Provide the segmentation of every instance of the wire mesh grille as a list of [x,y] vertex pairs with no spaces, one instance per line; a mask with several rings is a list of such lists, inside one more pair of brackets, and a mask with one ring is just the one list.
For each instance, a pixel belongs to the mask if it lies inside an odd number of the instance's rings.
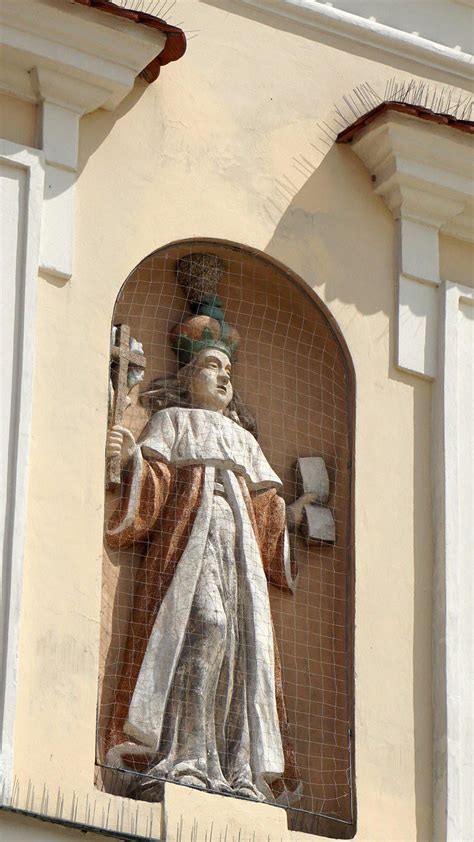
[[[303,456],[323,456],[329,476],[330,494],[328,504],[335,519],[335,543],[308,543],[300,532],[290,538],[290,554],[299,567],[295,593],[268,585],[275,639],[281,662],[281,677],[288,724],[287,744],[294,747],[297,771],[293,771],[295,799],[286,805],[291,828],[345,837],[354,820],[353,776],[352,605],[352,547],[351,482],[353,385],[342,347],[329,321],[312,299],[283,271],[262,256],[238,247],[207,241],[191,241],[173,245],[152,254],[130,275],[117,300],[112,323],[129,325],[132,336],[141,343],[147,360],[143,381],[131,389],[123,423],[138,438],[154,410],[140,396],[159,375],[175,375],[178,364],[169,344],[169,329],[187,314],[185,295],[176,281],[176,259],[196,251],[216,254],[225,261],[225,272],[218,290],[223,301],[226,322],[236,327],[242,337],[237,360],[232,366],[232,384],[258,425],[258,442],[265,457],[284,485],[281,494],[289,506],[299,495],[294,461]],[[128,708],[138,678],[130,666],[130,647],[145,648],[157,613],[132,627],[140,581],[153,597],[146,610],[170,587],[172,576],[166,581],[150,577],[146,560],[155,537],[149,532],[135,538],[128,546],[113,550],[106,545],[104,557],[100,679],[98,715],[98,785],[112,792],[133,794],[134,783],[140,776],[167,777],[155,769],[185,726],[177,730],[168,722],[168,744],[163,735],[159,750],[142,761],[123,755],[112,770],[108,757],[111,717],[118,707]],[[242,629],[247,608],[236,561],[227,557],[218,560],[222,601],[227,603],[223,634],[227,636],[226,625],[235,624],[236,638],[246,642],[239,673],[256,655]],[[185,635],[182,647],[203,656],[198,624],[184,621]],[[107,518],[117,509],[118,499],[132,493],[123,480],[121,492],[106,492]],[[170,702],[178,684],[171,682],[168,689],[167,718],[185,714]],[[212,694],[216,710],[223,687],[222,668]],[[191,699],[196,676],[195,662],[185,675]],[[224,738],[217,746],[217,753],[233,751]],[[232,707],[227,678],[224,707]],[[233,591],[229,583],[228,568],[235,566]],[[212,657],[212,642],[207,641],[207,655]],[[216,715],[207,713],[216,731]],[[194,785],[189,775],[183,782]],[[128,680],[129,695],[123,695]]]

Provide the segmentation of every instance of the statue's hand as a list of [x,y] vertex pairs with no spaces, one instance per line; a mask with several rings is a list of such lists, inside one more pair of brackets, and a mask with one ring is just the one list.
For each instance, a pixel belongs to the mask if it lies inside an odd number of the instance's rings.
[[309,504],[313,503],[317,501],[317,494],[309,492],[302,495],[293,503],[286,507],[288,527],[291,530],[296,530],[301,524],[303,516],[304,507]]
[[121,464],[125,464],[131,457],[136,447],[136,442],[132,433],[126,428],[119,425],[115,425],[107,432],[106,449],[106,455],[109,459],[120,455]]

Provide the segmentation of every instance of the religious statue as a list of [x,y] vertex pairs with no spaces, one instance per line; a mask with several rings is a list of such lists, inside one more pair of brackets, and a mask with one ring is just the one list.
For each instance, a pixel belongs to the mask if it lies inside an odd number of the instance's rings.
[[238,332],[226,323],[216,288],[225,266],[213,254],[192,254],[178,260],[178,279],[185,288],[193,314],[171,329],[171,341],[180,365],[177,376],[155,379],[144,394],[155,410],[137,443],[128,429],[116,423],[108,433],[107,455],[123,464],[120,504],[106,527],[106,540],[112,548],[143,546],[143,561],[137,575],[123,662],[106,737],[106,765],[135,772],[127,795],[152,802],[161,798],[164,779],[216,792],[288,804],[300,799],[301,787],[289,732],[282,687],[280,661],[272,624],[268,584],[293,592],[296,580],[296,564],[290,558],[287,522],[294,528],[301,523],[304,506],[314,501],[314,495],[308,492],[287,508],[280,494],[282,484],[265,457],[255,437],[255,423],[232,387],[232,367],[239,341]]

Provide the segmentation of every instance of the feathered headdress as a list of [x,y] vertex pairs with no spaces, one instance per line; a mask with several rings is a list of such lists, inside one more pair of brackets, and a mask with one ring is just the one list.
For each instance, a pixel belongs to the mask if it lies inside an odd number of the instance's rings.
[[170,333],[171,344],[178,357],[180,365],[186,365],[200,351],[206,348],[215,348],[226,353],[230,360],[234,359],[240,340],[238,332],[226,323],[222,302],[217,293],[218,286],[226,267],[224,261],[212,253],[191,253],[177,260],[176,272],[178,281],[186,293],[187,301],[193,314],[173,327]]

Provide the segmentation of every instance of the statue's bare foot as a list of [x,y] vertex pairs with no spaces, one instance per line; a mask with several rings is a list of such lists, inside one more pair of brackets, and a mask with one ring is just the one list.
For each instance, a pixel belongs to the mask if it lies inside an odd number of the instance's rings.
[[234,788],[233,793],[238,796],[260,801],[266,800],[262,793],[259,792],[254,785],[249,782],[245,782]]
[[232,794],[234,791],[230,785],[223,780],[217,779],[210,779],[210,789],[214,792],[228,794]]
[[175,782],[177,782],[183,785],[191,786],[195,788],[206,790],[207,788],[205,781],[193,775],[188,774],[175,778]]
[[133,782],[127,790],[127,797],[142,801],[153,802],[158,802],[162,801],[164,793],[164,784],[163,780],[140,778],[139,780]]
[[208,788],[209,780],[207,775],[204,770],[199,766],[203,765],[198,761],[190,760],[192,761],[182,761],[176,764],[169,774],[167,779],[171,782],[176,782],[185,785],[190,786],[204,790]]

